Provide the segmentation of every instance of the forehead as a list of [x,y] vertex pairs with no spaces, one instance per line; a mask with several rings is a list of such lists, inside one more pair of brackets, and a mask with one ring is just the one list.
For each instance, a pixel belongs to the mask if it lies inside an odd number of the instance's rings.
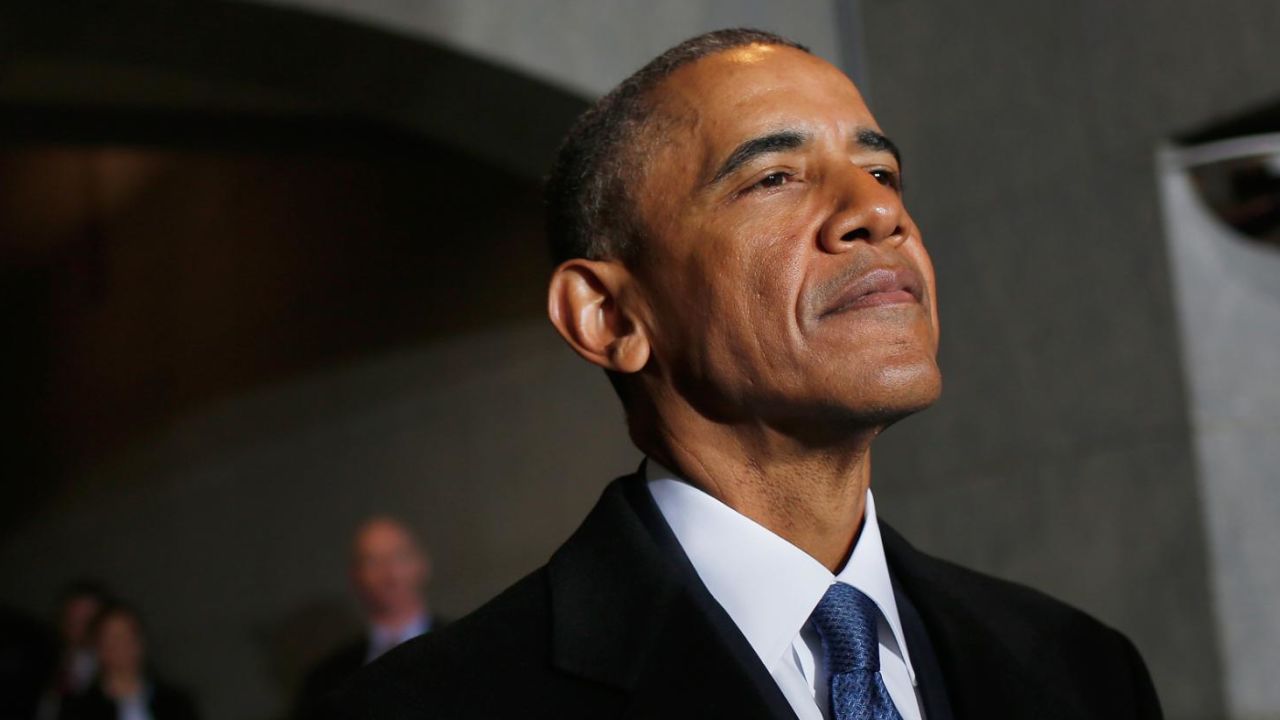
[[764,131],[787,127],[845,136],[858,128],[878,128],[855,85],[835,67],[818,57],[787,46],[750,45],[714,54],[678,70],[657,90],[656,99],[661,111],[685,121],[678,124],[692,131],[688,136],[706,152],[714,152],[723,145],[736,142]]
[[412,544],[408,531],[396,524],[384,521],[376,521],[362,528],[357,535],[355,546],[358,552],[374,552],[391,547],[396,547]]
[[127,613],[112,613],[102,619],[101,624],[102,631],[128,630],[132,631],[137,629],[137,623],[135,618],[131,615]]
[[96,596],[85,594],[71,596],[65,601],[64,606],[67,610],[80,611],[93,610],[101,604],[99,598]]

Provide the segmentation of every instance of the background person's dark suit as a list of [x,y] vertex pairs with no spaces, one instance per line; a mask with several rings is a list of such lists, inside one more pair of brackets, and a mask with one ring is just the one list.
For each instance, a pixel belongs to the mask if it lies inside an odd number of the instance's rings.
[[0,606],[0,720],[15,718],[30,718],[35,716],[43,690],[47,687],[55,671],[57,663],[57,643],[54,634],[42,623],[8,607]]
[[366,662],[369,652],[369,642],[366,637],[345,644],[323,659],[307,672],[301,684],[297,697],[294,714],[299,718],[306,717],[314,713],[318,703],[358,672]]
[[[190,696],[182,690],[163,682],[152,682],[148,706],[151,720],[197,720],[199,715]],[[117,720],[119,711],[116,702],[103,693],[100,686],[95,683],[84,693],[64,701],[57,720]]]
[[[613,482],[579,530],[556,552],[551,561],[448,630],[411,641],[366,668],[336,697],[326,716],[370,720],[515,717],[792,718],[794,713],[753,651],[698,579],[655,506],[641,475]],[[882,526],[886,554],[898,589],[910,654],[918,665],[924,709],[929,720],[1011,718],[1050,720],[1162,717],[1150,678],[1133,645],[1123,636],[1086,615],[1032,590],[975,573],[919,553],[889,528]]]
[[[353,640],[343,645],[317,663],[304,677],[298,693],[294,713],[294,717],[305,718],[315,714],[324,700],[338,688],[355,675],[369,660],[371,644],[367,635]],[[433,632],[448,624],[447,620],[432,616],[427,632]]]

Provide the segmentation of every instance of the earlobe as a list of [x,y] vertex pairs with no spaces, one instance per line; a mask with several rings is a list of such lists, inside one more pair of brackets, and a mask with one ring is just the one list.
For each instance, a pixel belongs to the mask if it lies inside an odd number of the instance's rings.
[[548,313],[551,321],[568,344],[586,360],[606,369],[624,373],[638,372],[647,363],[650,349],[643,325],[637,321],[630,306],[632,298],[628,292],[631,276],[621,264],[615,261],[595,261],[575,258],[560,265],[553,273],[548,291]]
[[610,353],[613,365],[610,369],[623,373],[633,373],[641,371],[649,360],[650,344],[641,332],[631,332],[618,338],[610,347]]

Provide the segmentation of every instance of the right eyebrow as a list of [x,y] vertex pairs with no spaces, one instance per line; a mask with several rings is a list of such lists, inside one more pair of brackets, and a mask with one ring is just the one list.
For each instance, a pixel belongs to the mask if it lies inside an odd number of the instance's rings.
[[886,152],[892,155],[901,166],[902,162],[901,152],[895,143],[881,132],[868,128],[862,128],[856,134],[856,142],[859,147],[873,151]]
[[722,164],[708,183],[709,186],[717,183],[758,156],[770,153],[800,148],[808,142],[811,136],[798,130],[783,130],[750,139],[738,145]]

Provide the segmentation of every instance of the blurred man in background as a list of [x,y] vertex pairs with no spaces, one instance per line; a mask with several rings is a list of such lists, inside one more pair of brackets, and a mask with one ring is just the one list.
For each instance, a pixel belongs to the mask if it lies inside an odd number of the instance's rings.
[[63,703],[66,699],[81,694],[89,688],[99,670],[91,633],[91,628],[96,618],[111,601],[110,593],[99,583],[87,579],[71,582],[63,591],[58,606],[57,619],[61,650],[55,673],[42,704],[39,717],[46,719],[58,717]]
[[158,677],[148,660],[147,645],[142,622],[138,612],[122,603],[114,603],[102,609],[93,621],[88,635],[96,654],[98,671],[94,680],[84,692],[64,699],[58,716],[59,720],[195,720],[198,716],[191,698],[187,694]]
[[303,682],[298,714],[304,717],[314,702],[340,685],[363,665],[375,659],[397,645],[427,632],[440,623],[430,612],[425,590],[430,578],[430,563],[428,555],[405,525],[391,518],[375,517],[364,522],[354,534],[351,551],[350,578],[353,589],[367,616],[368,630],[366,634],[342,647],[311,670]]

